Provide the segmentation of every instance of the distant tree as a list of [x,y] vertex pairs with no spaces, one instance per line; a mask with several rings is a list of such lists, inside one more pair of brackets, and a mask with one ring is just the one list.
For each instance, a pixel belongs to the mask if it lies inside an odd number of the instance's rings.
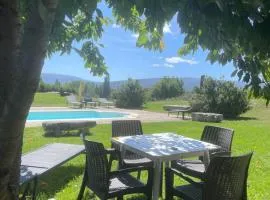
[[45,92],[46,91],[46,87],[45,83],[41,78],[40,80],[38,90],[38,92]]
[[85,85],[85,96],[87,97],[91,97],[96,96],[95,89],[95,84],[90,82],[87,82]]
[[182,80],[178,78],[172,77],[163,77],[154,87],[152,93],[152,97],[156,99],[163,99],[175,97],[182,95],[184,92],[183,86],[184,84]]
[[107,98],[109,97],[111,92],[110,83],[110,79],[109,75],[106,75],[104,79],[103,87],[103,91],[101,92],[103,93],[102,97]]
[[85,95],[85,83],[86,82],[82,81],[80,83],[78,94],[79,100],[82,100]]
[[116,101],[116,105],[117,107],[126,108],[138,108],[142,106],[145,101],[145,95],[144,91],[142,87],[139,83],[139,81],[131,79],[127,79],[129,80],[121,86],[119,90],[114,93],[114,95],[113,95]]
[[248,99],[247,94],[243,89],[236,87],[233,82],[227,81],[215,80],[209,77],[205,77],[203,82],[200,88],[196,87],[194,91],[195,93],[191,101],[193,111],[208,112],[220,113],[224,115],[224,117],[229,118],[234,118],[245,112],[249,109],[249,103]]
[[59,80],[56,80],[54,84],[54,86],[53,86],[55,91],[60,92],[61,88],[61,84]]

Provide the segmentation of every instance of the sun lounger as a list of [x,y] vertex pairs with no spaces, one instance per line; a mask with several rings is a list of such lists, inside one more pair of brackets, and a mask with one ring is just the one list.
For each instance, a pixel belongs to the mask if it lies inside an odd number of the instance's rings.
[[177,117],[179,117],[179,114],[182,113],[182,119],[186,118],[185,117],[185,114],[188,113],[190,113],[192,109],[190,106],[173,105],[172,105],[166,105],[162,108],[164,108],[164,110],[168,111],[168,117],[169,115],[169,114],[173,113],[177,113]]
[[69,107],[74,108],[82,108],[83,104],[83,103],[76,100],[76,96],[75,95],[71,95],[66,97],[68,104]]
[[22,156],[21,168],[20,175],[20,185],[27,184],[21,199],[25,199],[27,194],[30,189],[30,184],[33,180],[32,196],[32,200],[35,200],[38,180],[40,176],[57,167],[62,165],[71,159],[77,156],[83,152],[85,148],[84,145],[65,144],[59,143],[53,143],[26,154]]
[[109,101],[105,98],[98,98],[98,101],[100,105],[105,105],[107,107],[115,105],[114,104],[114,102],[110,101]]

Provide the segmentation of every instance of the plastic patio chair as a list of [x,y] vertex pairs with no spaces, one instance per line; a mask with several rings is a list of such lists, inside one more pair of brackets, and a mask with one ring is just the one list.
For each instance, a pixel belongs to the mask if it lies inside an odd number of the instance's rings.
[[[111,172],[108,165],[107,154],[113,154],[117,152],[114,150],[106,150],[103,145],[103,144],[91,141],[84,140],[86,151],[86,162],[84,175],[80,191],[77,199],[80,200],[82,199],[84,192],[86,186],[93,191],[101,200],[104,200],[116,197],[118,200],[122,200],[124,195],[129,194],[138,193],[142,193],[146,195],[148,200],[150,200],[152,196],[153,170],[153,168],[149,167],[138,167],[123,169]],[[137,172],[139,170],[144,170],[148,171],[148,175],[147,184],[143,183],[135,178],[129,173],[133,172]]]
[[[232,139],[233,139],[234,131],[231,129],[213,126],[205,126],[201,137],[201,141],[203,141],[217,145],[221,147],[221,149],[212,150],[209,152],[210,156],[210,160],[216,155],[230,155],[231,151]],[[205,171],[205,165],[201,156],[198,160],[182,160],[172,161],[171,164],[172,168],[174,168],[186,175],[203,180],[204,175]],[[193,183],[193,180],[186,176],[183,176],[186,180],[192,183]]]
[[174,175],[179,175],[180,173],[176,170],[172,168],[166,168],[166,200],[172,200],[174,196],[178,196],[186,200],[247,200],[247,184],[248,170],[252,154],[253,153],[250,153],[245,155],[234,157],[224,156],[218,157],[214,157],[211,161],[209,166],[205,174],[205,182],[196,185],[192,184],[173,187]]

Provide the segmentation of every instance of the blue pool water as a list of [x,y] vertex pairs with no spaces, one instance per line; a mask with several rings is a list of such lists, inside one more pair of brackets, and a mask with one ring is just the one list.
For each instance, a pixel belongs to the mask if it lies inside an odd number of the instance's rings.
[[81,119],[102,119],[115,118],[119,118],[127,116],[127,114],[120,113],[114,112],[106,112],[86,111],[36,111],[34,112],[29,112],[27,119],[28,120],[54,120]]

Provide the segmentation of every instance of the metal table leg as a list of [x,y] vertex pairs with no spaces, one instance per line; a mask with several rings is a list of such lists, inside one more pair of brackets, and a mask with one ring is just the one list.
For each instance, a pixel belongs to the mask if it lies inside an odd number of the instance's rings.
[[161,166],[162,162],[160,161],[154,161],[154,176],[153,189],[152,193],[153,191],[153,200],[158,200],[159,196],[160,185],[161,175]]

